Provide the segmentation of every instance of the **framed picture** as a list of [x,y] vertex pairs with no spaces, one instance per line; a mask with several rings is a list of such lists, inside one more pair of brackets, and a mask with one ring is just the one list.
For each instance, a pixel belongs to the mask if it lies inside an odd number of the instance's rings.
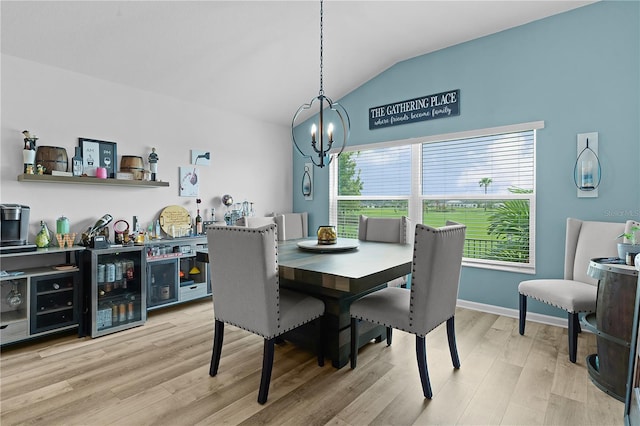
[[101,167],[107,168],[107,178],[115,178],[118,166],[117,163],[117,143],[92,139],[83,138],[79,138],[79,144],[82,153],[84,173],[90,176],[96,176],[96,168]]
[[179,195],[182,197],[194,197],[198,196],[199,188],[199,173],[197,167],[181,167],[179,168],[180,172],[180,190]]

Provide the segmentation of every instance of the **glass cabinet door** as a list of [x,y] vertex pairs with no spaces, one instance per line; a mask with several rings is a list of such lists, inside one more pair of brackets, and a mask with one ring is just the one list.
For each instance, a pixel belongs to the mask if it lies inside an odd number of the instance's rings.
[[168,258],[170,259],[156,260],[147,262],[148,288],[148,297],[147,299],[149,308],[170,304],[178,301],[178,262],[177,258]]
[[133,327],[143,324],[146,319],[146,274],[141,247],[125,247],[121,248],[91,251],[91,280],[92,284],[91,293],[91,335],[94,337]]
[[33,334],[78,323],[77,322],[77,308],[76,279],[77,275],[74,273],[67,273],[65,274],[51,275],[31,278],[31,322],[30,326],[32,335]]
[[28,325],[28,286],[26,277],[17,279],[8,279],[0,281],[0,344],[9,343],[27,338],[29,334]]

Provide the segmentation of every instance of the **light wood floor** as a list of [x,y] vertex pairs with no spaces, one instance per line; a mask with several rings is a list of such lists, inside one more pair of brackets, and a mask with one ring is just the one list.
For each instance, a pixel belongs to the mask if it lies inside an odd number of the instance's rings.
[[595,337],[585,332],[579,338],[578,363],[572,365],[568,360],[565,329],[528,322],[525,336],[518,335],[516,319],[461,309],[456,314],[457,339],[462,368],[456,371],[452,367],[446,340],[446,330],[442,326],[427,336],[427,357],[434,395],[432,400],[423,399],[415,358],[414,336],[394,330],[393,346],[372,343],[360,350],[357,369],[344,368],[336,371],[329,361],[320,369],[313,355],[288,343],[277,347],[268,403],[262,407],[256,401],[261,367],[262,339],[227,325],[219,374],[214,379],[208,375],[213,333],[212,301],[200,301],[176,308],[153,312],[144,326],[95,339],[66,335],[3,349],[0,358],[1,424],[92,425],[189,425],[202,424],[355,425],[507,424],[512,425],[623,425],[623,404],[597,389],[588,379],[584,359],[587,354],[595,352]]

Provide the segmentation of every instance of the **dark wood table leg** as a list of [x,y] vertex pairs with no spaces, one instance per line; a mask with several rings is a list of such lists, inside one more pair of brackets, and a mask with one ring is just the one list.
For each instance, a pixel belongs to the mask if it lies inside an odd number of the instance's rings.
[[[323,322],[325,333],[325,356],[331,359],[333,367],[339,369],[350,363],[350,320],[349,307],[352,302],[363,295],[355,295],[347,293],[337,294],[326,294],[326,292],[310,291],[306,293],[325,301],[325,314]],[[313,349],[317,333],[312,324],[308,324],[281,336],[286,340],[306,348]],[[359,328],[359,343],[361,347],[372,340],[381,341],[386,334],[386,328],[372,323],[362,322]],[[299,286],[290,286],[284,285],[291,290],[300,291]]]

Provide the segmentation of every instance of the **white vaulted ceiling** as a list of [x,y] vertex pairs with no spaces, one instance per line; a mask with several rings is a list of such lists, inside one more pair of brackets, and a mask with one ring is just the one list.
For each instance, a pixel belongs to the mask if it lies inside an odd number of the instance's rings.
[[[1,5],[1,49],[2,53],[195,103],[228,110],[282,125],[289,125],[293,114],[301,104],[317,95],[319,87],[319,1],[3,1]],[[337,100],[397,62],[593,3],[589,1],[355,1],[329,0],[324,3],[324,86],[326,94]]]

